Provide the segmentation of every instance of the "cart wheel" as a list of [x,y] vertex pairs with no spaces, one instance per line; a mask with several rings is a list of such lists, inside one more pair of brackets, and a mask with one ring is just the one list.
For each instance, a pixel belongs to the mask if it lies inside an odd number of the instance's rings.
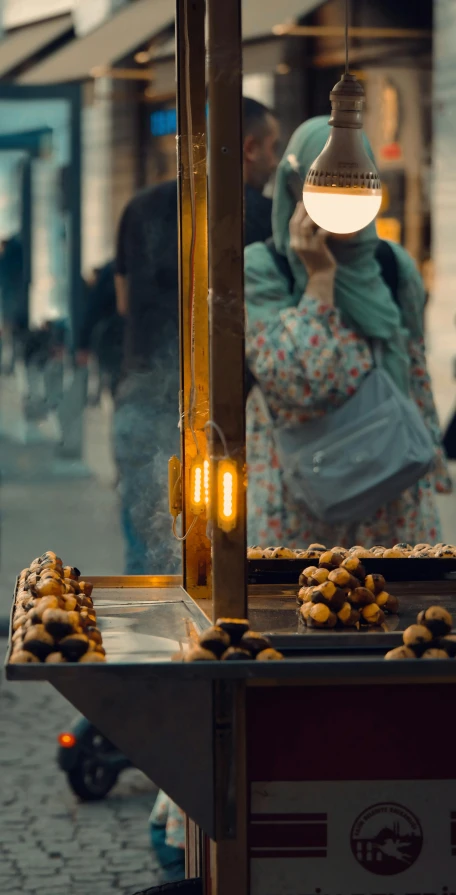
[[117,781],[118,773],[113,769],[98,763],[94,758],[86,755],[82,757],[79,763],[73,768],[67,772],[68,780],[71,788],[78,798],[83,801],[91,801],[100,800],[106,797]]

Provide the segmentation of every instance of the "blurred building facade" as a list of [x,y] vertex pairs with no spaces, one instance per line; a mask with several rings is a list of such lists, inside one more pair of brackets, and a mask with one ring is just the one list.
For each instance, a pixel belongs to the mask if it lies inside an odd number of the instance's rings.
[[[81,270],[87,271],[112,256],[115,228],[121,211],[133,192],[146,184],[175,175],[175,125],[174,0],[3,0],[3,39],[0,45],[0,84],[11,83],[25,87],[56,87],[63,82],[81,86]],[[352,25],[363,30],[352,42],[351,65],[365,85],[367,100],[366,128],[375,150],[386,189],[380,224],[380,234],[403,242],[421,265],[431,253],[432,45],[433,0],[417,0],[412,4],[390,0],[361,0],[352,6]],[[330,30],[344,23],[345,0],[243,0],[244,66],[244,92],[276,107],[280,112],[284,141],[303,118],[328,112],[328,94],[343,67],[343,41]],[[49,235],[39,243],[41,263],[56,241]],[[2,155],[0,159],[0,183],[11,179]],[[9,210],[3,214],[0,196],[0,230],[5,230]],[[10,65],[2,70],[2,58],[10,46]],[[440,12],[452,0],[440,0],[435,4]],[[54,159],[54,168],[64,167],[64,161]],[[58,217],[52,226],[57,233],[61,222]],[[49,178],[49,161],[42,165]],[[21,53],[12,44],[24,43]],[[49,277],[55,276],[49,261]],[[392,34],[378,29],[397,29]]]

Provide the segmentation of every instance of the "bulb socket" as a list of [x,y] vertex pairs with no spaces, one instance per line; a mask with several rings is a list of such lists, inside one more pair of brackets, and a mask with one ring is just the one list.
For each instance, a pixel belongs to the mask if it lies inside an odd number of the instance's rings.
[[332,110],[329,124],[334,127],[352,128],[361,129],[363,125],[363,111],[365,98],[364,89],[354,75],[345,73],[339,82],[335,85],[330,94],[330,98]]
[[330,95],[332,112],[329,124],[333,129],[324,148],[312,165],[306,177],[305,188],[306,192],[340,189],[353,191],[352,194],[366,195],[381,193],[381,182],[376,168],[365,147],[362,130],[363,122],[364,89],[352,74],[344,74],[341,80],[335,85]]

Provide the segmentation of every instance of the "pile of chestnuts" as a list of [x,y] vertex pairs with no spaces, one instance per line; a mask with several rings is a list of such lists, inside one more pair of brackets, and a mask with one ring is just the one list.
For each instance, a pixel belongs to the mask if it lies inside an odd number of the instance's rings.
[[80,571],[74,567],[64,566],[62,561],[53,551],[48,551],[33,561],[30,566],[21,572],[18,581],[13,619],[12,644],[10,662],[14,664],[47,663],[58,664],[72,662],[105,662],[105,654],[91,595],[94,587],[91,583],[80,579]]
[[192,646],[184,656],[185,661],[189,662],[210,661],[243,661],[247,660],[268,661],[274,661],[283,659],[283,655],[272,647],[270,640],[262,634],[251,631],[248,619],[219,618],[214,625],[206,629],[199,637],[198,643]]
[[318,562],[305,568],[299,579],[300,588],[297,598],[301,618],[307,626],[318,628],[355,627],[362,625],[381,625],[385,619],[385,613],[397,614],[399,606],[397,598],[386,591],[386,582],[381,574],[366,574],[361,558],[354,556],[345,556],[335,551],[315,552]]
[[420,612],[417,617],[417,623],[410,626],[403,632],[403,645],[391,650],[385,655],[385,659],[390,660],[413,659],[417,658],[430,659],[447,659],[456,657],[456,635],[451,633],[453,624],[452,616],[444,607],[437,605],[428,607]]

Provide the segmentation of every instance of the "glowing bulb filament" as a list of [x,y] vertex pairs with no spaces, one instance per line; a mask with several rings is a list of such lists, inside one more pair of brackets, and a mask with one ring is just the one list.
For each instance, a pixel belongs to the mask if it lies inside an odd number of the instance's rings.
[[195,470],[194,483],[194,500],[195,504],[199,504],[201,500],[202,488],[202,471],[198,466]]
[[208,459],[205,459],[203,466],[203,480],[205,500],[206,508],[209,509],[210,503],[210,464]]
[[238,474],[236,464],[231,460],[225,459],[219,462],[218,471],[218,524],[221,529],[227,532],[231,531],[236,527],[237,519],[237,490]]
[[225,472],[223,476],[223,514],[225,518],[229,518],[232,514],[233,506],[233,477],[231,472]]
[[202,457],[198,454],[190,466],[190,501],[192,512],[196,515],[201,514],[205,508],[205,499],[203,482],[204,480],[204,467]]

